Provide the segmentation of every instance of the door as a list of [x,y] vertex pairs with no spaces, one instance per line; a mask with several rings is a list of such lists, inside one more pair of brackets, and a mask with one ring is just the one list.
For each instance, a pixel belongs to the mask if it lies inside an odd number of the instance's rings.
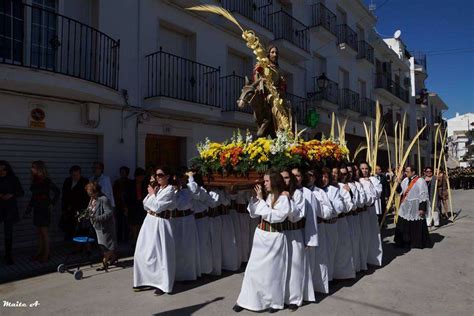
[[0,60],[10,63],[20,63],[24,62],[23,57],[24,23],[23,8],[21,1],[3,1],[0,5]]
[[[56,68],[56,58],[58,41],[57,34],[57,18],[55,13],[50,13],[58,11],[57,10],[56,0],[33,0],[31,28],[31,64],[34,66],[45,69],[52,70]],[[44,9],[44,10],[37,9],[39,8]]]
[[[0,138],[1,158],[8,161],[21,182],[25,195],[18,203],[20,214],[22,217],[30,197],[29,187],[31,183],[30,167],[34,160],[44,160],[51,179],[60,190],[65,179],[69,175],[69,168],[74,165],[80,165],[84,177],[90,176],[90,168],[93,162],[99,160],[98,147],[98,137],[94,135],[74,134],[59,132],[52,132],[10,129],[0,128]],[[36,246],[37,236],[31,217],[22,220],[15,225],[14,242],[13,248],[26,248]],[[50,230],[51,243],[64,240],[63,232],[59,230],[58,225],[61,212],[60,201],[52,211]],[[4,247],[3,236],[3,225],[0,225],[0,250]]]
[[162,166],[162,165],[174,168],[178,168],[182,165],[186,165],[184,150],[185,142],[185,138],[172,136],[166,136],[149,134],[146,136],[145,149],[145,164],[147,168],[150,166]]

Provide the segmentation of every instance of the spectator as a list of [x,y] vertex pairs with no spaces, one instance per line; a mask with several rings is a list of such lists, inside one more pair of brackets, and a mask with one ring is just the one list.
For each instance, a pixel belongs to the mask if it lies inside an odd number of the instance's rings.
[[390,185],[385,173],[383,172],[381,166],[377,165],[375,170],[376,174],[376,178],[379,180],[382,185],[382,191],[380,199],[381,201],[381,214],[378,214],[379,224],[380,224],[383,217],[383,215],[386,209],[387,201],[389,197],[390,193]]
[[70,176],[65,179],[62,189],[62,212],[59,225],[65,234],[64,237],[67,242],[73,239],[77,225],[76,214],[86,209],[88,204],[89,200],[85,187],[89,181],[81,175],[81,168],[75,164],[69,170]]
[[[45,263],[49,260],[50,254],[49,233],[48,229],[51,221],[51,213],[52,209],[59,199],[60,191],[49,177],[45,163],[42,161],[34,161],[31,168],[32,182],[30,189],[32,194],[30,202],[27,208],[27,213],[33,212],[33,224],[37,227],[38,235],[38,251],[37,255],[32,257],[32,261],[38,261]],[[51,197],[51,192],[54,195]]]
[[439,210],[445,218],[449,218],[448,211],[448,199],[449,201],[448,185],[447,181],[449,181],[446,176],[444,172],[440,170],[438,174],[438,187],[437,191],[438,191],[439,206]]
[[117,242],[126,242],[128,239],[128,229],[127,218],[129,210],[130,198],[130,189],[133,184],[129,177],[130,170],[127,166],[123,166],[119,168],[120,177],[114,182],[113,189],[113,195],[115,199],[115,210],[117,230]]
[[130,204],[128,208],[128,222],[130,226],[132,242],[135,244],[142,224],[144,220],[147,213],[146,212],[143,205],[143,200],[148,194],[147,190],[148,184],[145,180],[146,173],[144,169],[140,168],[136,168],[134,175],[134,179],[135,178],[130,187],[130,191],[129,195],[130,199]]
[[17,202],[17,198],[22,197],[24,194],[20,181],[15,175],[10,165],[7,161],[2,160],[0,163],[0,222],[4,222],[4,233],[5,253],[4,257],[6,265],[12,265],[14,264],[12,256],[13,230],[13,225],[19,221],[19,216]]
[[92,169],[93,175],[90,179],[90,181],[97,181],[101,187],[102,189],[103,194],[107,197],[110,202],[111,205],[114,209],[115,205],[115,204],[112,186],[111,181],[109,177],[103,174],[104,172],[104,164],[98,161],[93,163]]

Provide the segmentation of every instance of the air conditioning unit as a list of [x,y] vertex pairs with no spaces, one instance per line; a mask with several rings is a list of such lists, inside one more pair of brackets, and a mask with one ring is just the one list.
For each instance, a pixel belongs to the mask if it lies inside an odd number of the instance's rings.
[[100,122],[100,105],[96,103],[86,103],[81,105],[81,114],[82,124],[89,127],[94,128],[98,127],[98,126]]

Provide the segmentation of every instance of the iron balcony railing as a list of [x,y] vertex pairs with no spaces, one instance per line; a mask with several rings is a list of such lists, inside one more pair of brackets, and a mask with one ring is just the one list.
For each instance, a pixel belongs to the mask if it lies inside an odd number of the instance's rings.
[[238,13],[245,17],[270,30],[272,25],[271,20],[271,13],[273,5],[273,0],[220,0],[222,7],[232,12]]
[[306,120],[308,109],[308,99],[289,93],[286,93],[286,97],[291,103],[292,114],[294,119],[295,119],[298,124],[306,124]]
[[415,63],[416,64],[423,66],[426,71],[427,67],[427,63],[426,54],[422,52],[410,52],[410,54],[414,57]]
[[55,12],[44,9],[34,5],[28,5],[18,1],[0,1],[0,63],[32,68],[61,74],[94,82],[117,90],[119,81],[119,50],[120,42],[115,40],[94,28],[78,21]]
[[242,108],[237,107],[237,101],[240,96],[242,88],[245,83],[245,78],[234,74],[231,75],[225,76],[220,78],[219,101],[223,111],[235,111],[252,114],[253,112],[252,108],[249,106]]
[[322,3],[317,3],[312,6],[312,27],[322,26],[327,30],[335,35],[336,33],[336,15],[331,11]]
[[385,73],[376,73],[375,88],[381,88],[386,90],[405,102],[408,103],[409,99],[408,91],[401,87],[399,83],[397,83],[391,79],[391,74]]
[[280,39],[284,39],[290,42],[296,46],[306,51],[310,50],[309,49],[309,34],[307,26],[286,12],[282,10],[276,12],[271,14],[272,26],[272,31],[274,34],[276,40]]
[[339,105],[341,109],[345,109],[360,113],[361,112],[360,103],[360,98],[358,93],[351,90],[347,88],[342,88],[344,89],[340,89],[339,97],[340,97],[339,101]]
[[366,42],[362,40],[358,42],[358,53],[357,58],[360,59],[365,59],[371,63],[374,64],[374,50],[372,46]]
[[376,102],[370,99],[371,98],[361,97],[360,102],[360,113],[365,116],[373,118],[375,118],[376,106]]
[[147,55],[146,60],[148,72],[148,77],[147,98],[162,96],[202,104],[219,107],[219,97],[218,93],[219,89],[220,68],[216,68],[165,52],[160,47],[160,51]]
[[358,38],[357,33],[353,30],[346,24],[340,24],[342,25],[337,25],[336,29],[337,31],[337,40],[338,38],[337,44],[341,44],[344,43],[348,45],[350,47],[357,52],[358,50]]
[[308,98],[312,100],[318,100],[316,101],[325,100],[334,104],[337,105],[339,100],[339,88],[338,83],[332,80],[328,79],[328,83],[327,88],[320,92],[317,86],[317,80],[318,76],[317,76],[313,78],[314,80],[314,90],[315,92],[308,93]]

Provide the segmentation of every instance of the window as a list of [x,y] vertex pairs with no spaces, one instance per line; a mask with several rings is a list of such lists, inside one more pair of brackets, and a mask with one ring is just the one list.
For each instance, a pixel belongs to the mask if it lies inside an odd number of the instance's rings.
[[339,68],[339,75],[338,80],[340,90],[341,89],[348,89],[349,87],[349,72],[341,68]]
[[0,60],[7,60],[11,62],[21,63],[23,60],[23,46],[24,28],[23,7],[20,0],[15,1],[2,1],[0,5]]
[[163,25],[160,25],[159,36],[159,42],[164,52],[172,54],[180,57],[187,58],[192,58],[191,45],[191,38],[189,35],[179,32],[175,31],[174,28]]
[[366,91],[367,91],[366,86],[366,82],[362,80],[359,80],[358,83],[359,89],[359,93],[361,100],[364,100],[366,97],[367,96]]
[[54,69],[55,65],[57,48],[55,39],[57,39],[57,19],[55,14],[56,10],[56,1],[52,0],[33,0],[31,28],[31,64],[38,67],[49,69]]
[[241,77],[247,76],[251,79],[252,68],[251,63],[251,59],[248,57],[240,54],[230,49],[228,53],[227,64],[227,74],[233,74],[237,75]]
[[338,7],[337,8],[336,10],[337,14],[337,23],[338,25],[343,24],[347,24],[347,13],[342,9]]
[[320,56],[316,56],[314,60],[315,62],[315,73],[316,77],[320,76],[322,73],[326,73],[327,76],[327,59],[324,57]]
[[365,40],[365,31],[362,27],[358,26],[356,27],[357,31],[358,39],[362,41],[363,40]]

